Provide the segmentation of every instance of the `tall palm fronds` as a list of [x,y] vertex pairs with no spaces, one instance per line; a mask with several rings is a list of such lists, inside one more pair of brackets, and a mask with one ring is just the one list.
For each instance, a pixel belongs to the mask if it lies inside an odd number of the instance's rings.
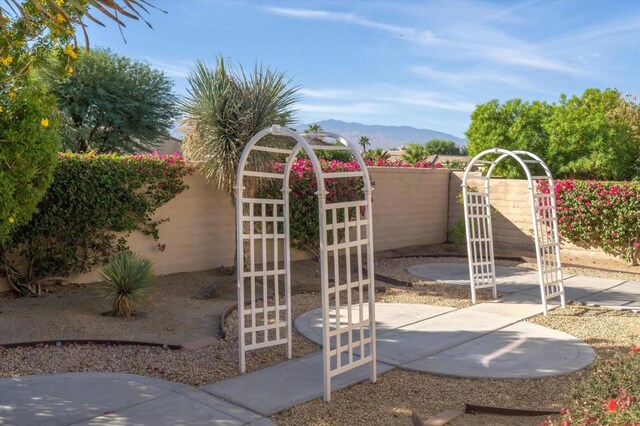
[[368,137],[366,136],[361,136],[359,139],[358,143],[361,147],[364,153],[365,152],[367,151],[367,146],[369,146],[371,145]]
[[[218,57],[214,69],[199,60],[188,76],[188,94],[181,104],[181,109],[185,116],[183,123],[185,134],[183,145],[183,151],[188,158],[196,163],[208,179],[233,196],[233,190],[239,158],[245,145],[255,133],[272,125],[286,126],[293,123],[294,113],[293,105],[297,100],[298,87],[281,72],[271,70],[258,64],[248,76],[241,67],[237,70],[227,65],[222,57]],[[252,169],[260,169],[265,164],[253,164]],[[258,162],[266,157],[255,157]]]
[[0,4],[0,30],[4,37],[11,37],[11,32],[7,31],[12,22],[16,19],[21,19],[27,28],[32,25],[38,27],[46,27],[63,31],[68,28],[68,25],[77,26],[83,30],[86,48],[89,48],[89,40],[86,28],[85,17],[101,26],[106,26],[99,18],[105,17],[116,23],[120,30],[127,25],[123,22],[127,19],[144,21],[151,28],[151,24],[143,16],[149,14],[149,8],[161,10],[152,4],[152,0],[68,0],[64,1],[58,0],[3,0]]
[[412,143],[407,144],[405,151],[401,154],[401,159],[407,163],[414,165],[419,162],[424,161],[428,156],[424,147],[424,145]]

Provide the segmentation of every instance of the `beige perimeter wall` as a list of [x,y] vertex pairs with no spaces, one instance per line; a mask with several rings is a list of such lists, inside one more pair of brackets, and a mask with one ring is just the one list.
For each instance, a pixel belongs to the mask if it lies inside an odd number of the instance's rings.
[[[524,180],[509,180],[492,177],[490,194],[492,207],[495,209],[492,218],[494,245],[497,249],[510,249],[516,254],[520,252],[535,252],[531,211],[528,190],[528,182]],[[453,227],[457,222],[463,218],[463,206],[456,200],[461,192],[462,172],[451,172],[450,177],[449,210],[449,227]],[[563,240],[560,248],[563,255],[583,256],[595,259],[609,259],[614,258],[598,250],[581,248]],[[485,180],[475,179],[470,179],[468,184],[482,191]]]
[[[166,244],[165,252],[161,252],[152,238],[139,234],[132,235],[129,239],[129,245],[136,252],[153,261],[158,274],[205,270],[234,264],[235,246],[235,210],[228,196],[208,183],[199,174],[185,178],[189,188],[157,211],[157,218],[170,218],[169,222],[160,225],[160,244]],[[373,200],[374,246],[376,250],[386,250],[414,245],[443,243],[446,239],[447,221],[447,204],[449,189],[449,170],[385,168],[376,167],[368,169],[374,183]],[[97,271],[72,278],[73,282],[93,282],[97,280]],[[291,257],[295,260],[309,258],[308,254],[295,250]],[[0,283],[0,291],[6,288],[6,283]]]

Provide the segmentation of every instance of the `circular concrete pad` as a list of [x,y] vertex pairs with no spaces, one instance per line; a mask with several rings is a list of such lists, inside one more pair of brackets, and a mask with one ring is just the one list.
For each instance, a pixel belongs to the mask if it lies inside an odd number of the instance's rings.
[[[469,285],[469,267],[467,263],[426,263],[412,266],[407,269],[408,272],[422,279],[442,282],[452,284]],[[498,284],[503,283],[508,283],[537,284],[537,272],[532,270],[514,267],[504,267],[496,266],[496,281]]]
[[[407,304],[376,304],[377,353],[379,361],[407,369],[443,375],[490,378],[524,378],[541,377],[565,374],[580,370],[593,362],[596,355],[590,346],[570,335],[544,327],[522,321],[514,312],[523,311],[531,305],[486,303],[463,309],[456,309],[438,306]],[[299,316],[295,322],[296,328],[306,337],[318,343],[322,343],[322,319],[321,310],[317,309]],[[342,324],[347,322],[347,310],[341,309],[340,318]],[[330,322],[336,324],[335,309],[331,314]],[[357,341],[359,333],[354,333],[353,340]],[[347,344],[346,333],[342,345]],[[352,310],[352,316],[357,315],[357,310]]]

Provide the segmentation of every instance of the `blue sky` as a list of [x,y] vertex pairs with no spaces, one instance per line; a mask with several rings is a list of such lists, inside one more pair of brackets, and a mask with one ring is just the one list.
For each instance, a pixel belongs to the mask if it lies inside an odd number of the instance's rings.
[[463,137],[475,105],[493,99],[557,100],[560,93],[580,94],[588,87],[614,87],[624,93],[638,93],[640,58],[640,1],[526,1],[522,2],[408,1],[272,1],[151,0],[169,14],[154,11],[148,18],[154,30],[139,22],[129,22],[124,30],[126,45],[113,23],[105,29],[90,25],[91,45],[108,47],[123,55],[145,60],[174,78],[176,93],[186,94],[188,72],[198,58],[212,63],[219,53],[248,69],[258,62],[286,73],[301,87],[298,120],[307,123],[331,118],[368,124],[403,125],[437,130]]

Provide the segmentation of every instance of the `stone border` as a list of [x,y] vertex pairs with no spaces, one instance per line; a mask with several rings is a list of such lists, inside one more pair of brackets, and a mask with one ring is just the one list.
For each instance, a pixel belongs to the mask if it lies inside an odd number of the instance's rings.
[[4,344],[0,344],[0,347],[7,348],[7,349],[21,347],[32,347],[40,345],[55,346],[62,346],[66,344],[71,344],[86,345],[90,344],[103,345],[120,345],[143,346],[151,346],[174,350],[181,350],[185,348],[181,345],[178,345],[162,343],[146,342],[122,340],[92,339],[59,339],[57,340],[36,341],[26,342],[21,342]]

